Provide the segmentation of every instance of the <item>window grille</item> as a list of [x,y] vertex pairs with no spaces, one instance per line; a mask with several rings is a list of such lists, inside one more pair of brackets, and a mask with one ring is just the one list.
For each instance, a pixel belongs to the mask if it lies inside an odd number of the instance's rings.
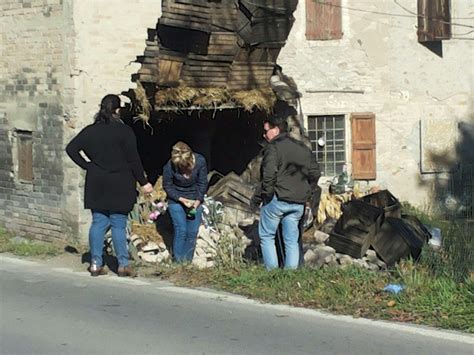
[[339,175],[343,171],[343,167],[346,162],[346,151],[345,147],[346,143],[345,132],[345,115],[331,115],[321,116],[317,116],[308,116],[308,135],[311,142],[312,151],[316,156],[322,172],[322,175],[329,176]]

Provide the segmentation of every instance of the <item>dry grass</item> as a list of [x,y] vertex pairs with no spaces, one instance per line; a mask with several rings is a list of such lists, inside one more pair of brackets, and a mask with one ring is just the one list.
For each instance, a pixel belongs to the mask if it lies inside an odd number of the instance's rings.
[[251,112],[256,109],[270,113],[276,100],[274,92],[269,88],[248,90],[236,91],[218,88],[201,88],[179,87],[177,88],[170,88],[157,91],[155,95],[155,104],[157,108],[167,106],[171,106],[179,108],[194,106],[206,109],[212,109],[218,106],[224,105],[239,106],[243,107],[247,111]]
[[146,95],[145,89],[139,81],[137,81],[137,88],[135,89],[134,90],[137,102],[137,112],[138,114],[136,118],[140,120],[146,124],[149,125],[148,120],[149,122],[151,111],[151,105]]

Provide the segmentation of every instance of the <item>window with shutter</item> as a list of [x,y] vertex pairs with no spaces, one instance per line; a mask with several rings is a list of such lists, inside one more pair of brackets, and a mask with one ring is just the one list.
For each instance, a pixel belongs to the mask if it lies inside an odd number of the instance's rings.
[[32,132],[28,131],[17,131],[18,172],[18,179],[23,182],[33,182],[33,176],[32,157],[33,153],[32,148]]
[[445,40],[451,38],[451,25],[450,4],[450,0],[418,0],[418,29],[417,33],[419,42],[429,42]]
[[376,177],[376,146],[375,123],[375,115],[372,113],[352,113],[351,118],[352,148],[352,175],[354,179],[365,180],[374,180]]
[[311,40],[329,40],[342,38],[342,25],[341,4],[341,0],[306,0],[306,39]]

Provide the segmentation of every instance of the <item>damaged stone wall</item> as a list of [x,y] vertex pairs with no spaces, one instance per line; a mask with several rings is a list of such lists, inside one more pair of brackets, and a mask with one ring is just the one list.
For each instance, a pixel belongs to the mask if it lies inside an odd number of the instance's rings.
[[[131,63],[144,48],[147,28],[155,24],[161,10],[161,0],[109,0],[105,1],[85,0],[78,1],[68,0],[3,0],[0,5],[0,29],[2,56],[0,71],[0,185],[0,224],[20,235],[51,241],[57,239],[78,238],[83,242],[87,240],[87,230],[90,219],[89,211],[83,210],[83,174],[65,154],[64,148],[71,138],[92,121],[101,99],[106,94],[125,91],[132,87],[131,76],[139,68]],[[33,176],[32,182],[21,182],[18,176],[17,134],[31,131]]]

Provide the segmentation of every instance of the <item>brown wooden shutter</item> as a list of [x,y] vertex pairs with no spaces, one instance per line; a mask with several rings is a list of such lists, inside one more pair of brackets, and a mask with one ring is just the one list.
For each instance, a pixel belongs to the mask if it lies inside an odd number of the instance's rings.
[[33,182],[32,153],[32,137],[31,132],[22,132],[18,134],[18,176],[19,180],[29,182]]
[[325,40],[338,39],[342,38],[342,25],[341,4],[341,0],[306,0],[306,38],[309,40]]
[[417,33],[419,42],[425,42],[445,40],[451,38],[451,29],[450,0],[418,0],[418,29]]
[[352,174],[354,179],[365,180],[372,180],[376,178],[376,145],[375,122],[375,115],[372,113],[352,113],[351,118],[352,146]]

